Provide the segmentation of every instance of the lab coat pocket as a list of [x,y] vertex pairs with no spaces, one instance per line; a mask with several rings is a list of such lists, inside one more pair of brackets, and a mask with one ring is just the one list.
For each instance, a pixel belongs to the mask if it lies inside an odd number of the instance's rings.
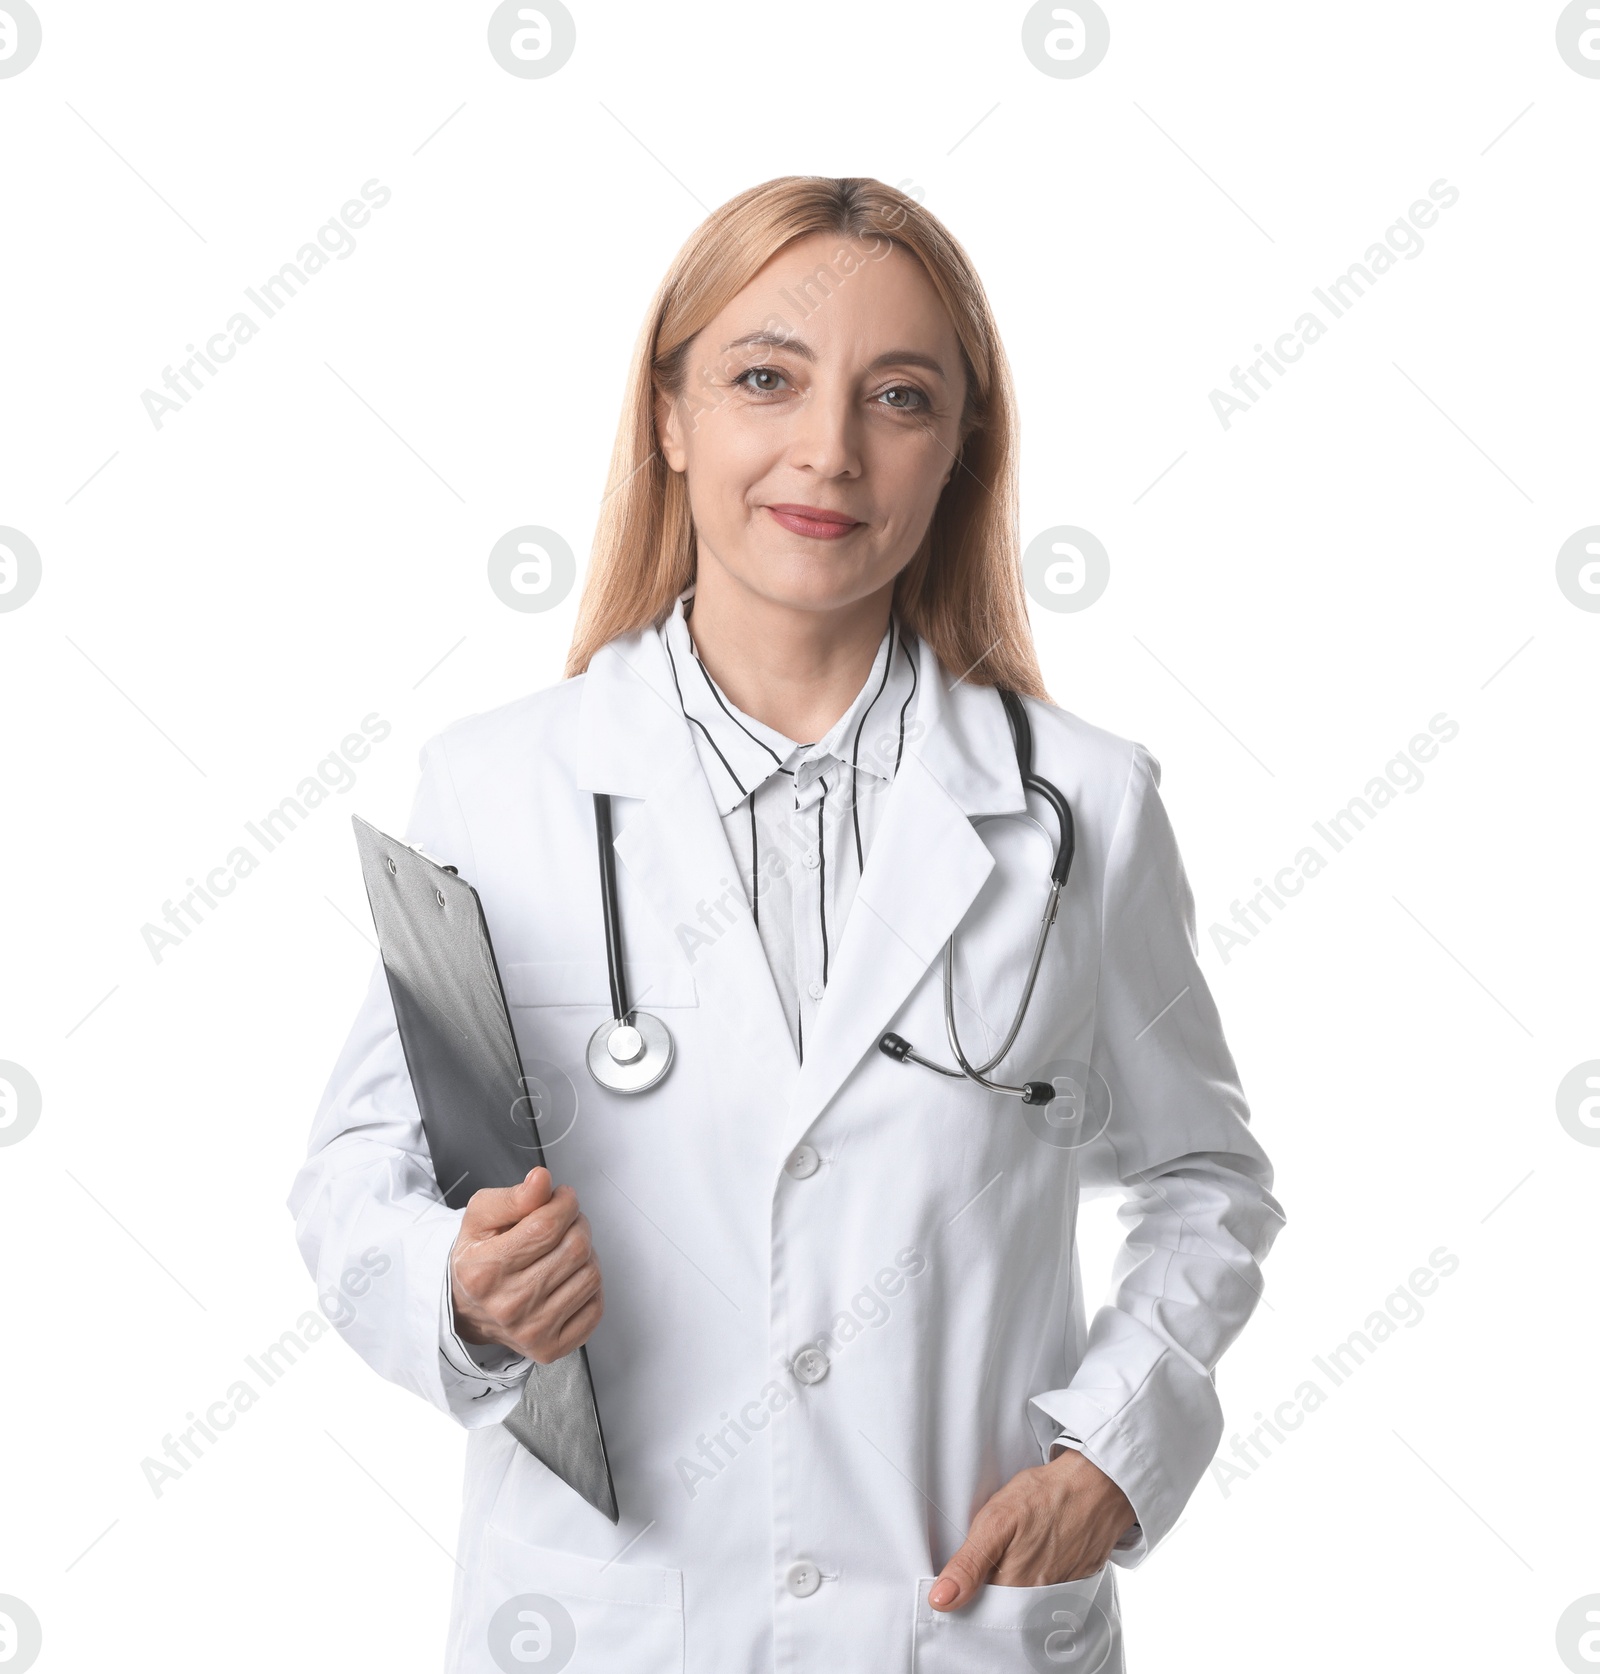
[[612,1562],[534,1546],[509,1535],[491,1522],[486,1526],[458,1665],[463,1674],[558,1674],[683,1674],[682,1574],[678,1570]]
[[1108,1566],[1090,1577],[1043,1587],[985,1586],[974,1603],[956,1613],[934,1611],[927,1600],[935,1578],[918,1580],[913,1645],[913,1674],[1098,1674],[1122,1674],[1121,1639],[1114,1583]]

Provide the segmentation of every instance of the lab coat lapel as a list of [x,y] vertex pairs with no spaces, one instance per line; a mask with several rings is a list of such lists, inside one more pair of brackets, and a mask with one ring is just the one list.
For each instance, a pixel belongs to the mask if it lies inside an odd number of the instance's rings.
[[[579,788],[641,801],[629,815],[619,808],[616,855],[690,965],[701,1010],[694,1024],[717,1023],[717,1042],[702,1037],[697,1048],[746,1057],[762,1077],[762,1100],[783,1108],[799,1066],[796,1052],[721,821],[675,690],[665,652],[655,631],[647,631],[606,646],[590,663],[580,707]],[[648,1011],[648,994],[630,997]]]
[[970,823],[979,814],[1020,812],[1026,806],[1004,710],[994,690],[962,685],[947,690],[948,677],[925,642],[919,652],[917,719],[922,736],[907,750],[886,802],[806,1048],[788,1118],[785,1152],[799,1140],[886,1029],[961,921],[993,868],[993,857]]

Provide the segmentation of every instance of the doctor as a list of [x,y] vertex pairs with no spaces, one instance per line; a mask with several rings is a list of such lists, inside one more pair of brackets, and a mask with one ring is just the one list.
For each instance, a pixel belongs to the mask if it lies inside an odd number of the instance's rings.
[[[408,839],[457,868],[483,898],[524,1063],[540,1084],[551,1167],[452,1212],[440,1200],[380,968],[331,1075],[289,1203],[318,1287],[388,1255],[342,1334],[377,1369],[469,1430],[448,1668],[653,1674],[907,1674],[1124,1668],[1115,1568],[1139,1563],[1177,1520],[1221,1436],[1213,1369],[1252,1311],[1282,1214],[1195,951],[1192,901],[1150,753],[1049,703],[1029,638],[1015,530],[1017,439],[1007,364],[980,281],[952,236],[916,203],[876,181],[786,177],[742,193],[697,228],[662,283],[639,341],[565,683],[452,725],[426,745]],[[622,1515],[613,1527],[502,1427],[528,1369],[587,1345]],[[950,1000],[966,1057],[980,1066],[1005,1040],[1033,955],[1056,833],[1048,807],[1025,792],[998,686],[1024,695],[1036,772],[1061,787],[1076,827],[1075,856],[1023,1025],[991,1078],[1053,1082],[1061,1096],[1042,1107],[880,1051],[886,1031],[948,1069],[943,953],[954,935]],[[595,792],[610,796],[627,988],[676,1042],[668,1075],[642,1095],[605,1091],[585,1068],[589,1038],[611,1014],[596,857]],[[1073,1236],[1082,1193],[1118,1192],[1127,1235],[1111,1296],[1087,1320]]]

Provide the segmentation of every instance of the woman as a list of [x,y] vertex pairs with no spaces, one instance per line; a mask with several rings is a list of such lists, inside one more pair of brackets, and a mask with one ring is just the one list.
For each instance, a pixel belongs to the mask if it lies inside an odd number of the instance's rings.
[[[301,1247],[320,1286],[378,1248],[395,1276],[373,1279],[344,1335],[377,1370],[470,1428],[449,1667],[640,1671],[1122,1669],[1114,1565],[1135,1565],[1174,1524],[1221,1435],[1212,1369],[1251,1311],[1281,1215],[1195,950],[1192,903],[1149,753],[1049,704],[1029,639],[1016,542],[1016,428],[1006,363],[984,292],[966,256],[933,216],[878,181],[788,177],[744,192],[696,230],[659,289],[636,357],[565,683],[448,728],[427,745],[408,839],[459,870],[481,893],[525,1064],[577,1086],[577,1114],[541,1169],[456,1211],[441,1204],[380,970],[332,1076],[291,1201]],[[504,1428],[528,1371],[586,1344],[622,1517],[614,1528]],[[667,1076],[642,1094],[607,1092],[584,1067],[591,1036],[611,1017],[595,848],[596,794],[610,799],[629,992],[676,1041]],[[1003,1045],[1032,959],[1057,833],[1050,808],[1027,795],[1001,689],[1023,695],[1035,772],[1066,794],[1076,849],[1024,1022],[988,1082],[1048,1081],[1041,1104],[879,1049],[886,1033],[949,1070],[943,950],[955,936],[949,996],[964,1058],[979,1068]],[[1128,1232],[1113,1296],[1087,1329],[1073,1243],[1083,1189],[1119,1190]]]

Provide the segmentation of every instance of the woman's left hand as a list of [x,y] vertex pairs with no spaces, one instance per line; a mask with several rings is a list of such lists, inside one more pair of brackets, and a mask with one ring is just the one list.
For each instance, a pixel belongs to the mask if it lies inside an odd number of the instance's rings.
[[1088,1577],[1104,1567],[1116,1542],[1136,1520],[1132,1506],[1119,1487],[1077,1450],[1067,1448],[1051,1463],[1019,1472],[984,1504],[974,1519],[965,1542],[947,1563],[928,1595],[932,1608],[947,1612],[962,1608],[990,1581],[1006,1586],[1041,1586]]

